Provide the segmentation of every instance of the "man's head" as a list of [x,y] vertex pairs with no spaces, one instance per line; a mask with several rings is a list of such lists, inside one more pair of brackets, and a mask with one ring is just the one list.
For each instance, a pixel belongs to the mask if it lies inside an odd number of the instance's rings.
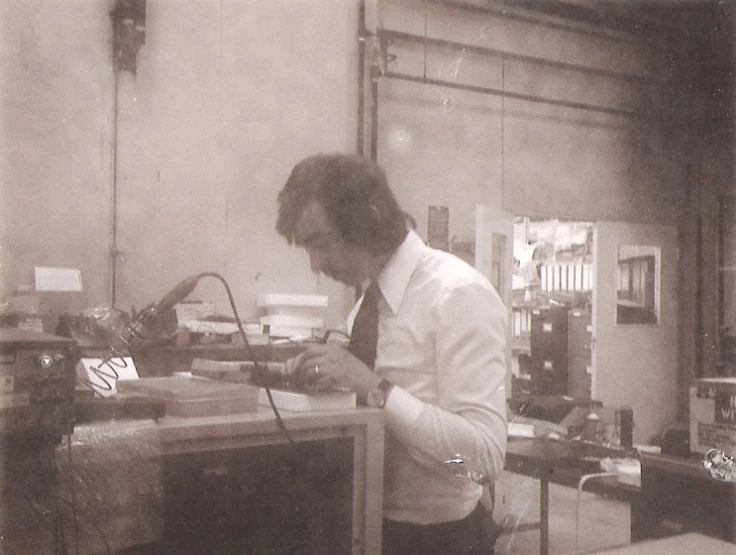
[[400,245],[407,233],[406,218],[388,185],[385,174],[377,164],[361,156],[344,154],[330,154],[310,157],[296,164],[278,197],[279,213],[276,229],[290,243],[304,247],[309,254],[313,272],[322,272],[334,279],[350,285],[356,285],[372,274],[377,261],[382,260]]

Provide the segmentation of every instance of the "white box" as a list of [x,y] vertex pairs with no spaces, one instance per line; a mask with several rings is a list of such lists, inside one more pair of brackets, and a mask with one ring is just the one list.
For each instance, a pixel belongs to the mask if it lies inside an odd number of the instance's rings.
[[[270,388],[272,398],[277,408],[295,412],[304,412],[338,410],[356,407],[356,393],[344,391],[312,392],[308,393],[282,390]],[[259,392],[258,403],[265,406],[270,406],[268,395],[265,389],[261,388]]]
[[261,325],[278,326],[284,326],[319,329],[324,328],[324,321],[322,318],[314,317],[308,317],[274,314],[260,317],[259,321]]
[[711,448],[728,446],[736,447],[736,378],[703,378],[692,381],[689,390],[690,432],[690,452],[702,454]]
[[320,295],[273,294],[266,294],[258,297],[257,302],[257,307],[266,309],[267,314],[272,315],[286,315],[299,317],[314,318],[322,317],[324,309],[328,306],[328,297]]

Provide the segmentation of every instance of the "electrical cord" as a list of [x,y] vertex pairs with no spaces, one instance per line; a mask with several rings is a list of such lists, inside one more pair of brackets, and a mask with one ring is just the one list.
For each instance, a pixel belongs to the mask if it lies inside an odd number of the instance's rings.
[[[59,508],[59,497],[55,491],[53,497],[54,506],[53,511],[53,526],[55,542],[55,553],[61,553],[65,555],[68,553],[64,532],[63,521]],[[50,477],[54,488],[58,487],[56,457],[56,450],[52,446],[51,451],[51,475]]]
[[[27,505],[40,520],[45,520],[47,517],[47,513],[37,507],[35,502],[25,489],[21,489],[20,493],[25,500]],[[57,553],[61,542],[58,537],[58,531],[56,527],[52,525],[51,529],[51,533],[53,540],[54,552]],[[52,519],[56,520],[56,515],[52,515]]]
[[[213,277],[220,281],[225,289],[238,331],[243,341],[249,357],[253,362],[255,374],[265,374],[262,363],[258,359],[248,339],[240,318],[237,309],[229,284],[223,276],[215,272],[204,272],[189,277],[177,284],[162,300],[143,309],[131,323],[120,333],[119,340],[130,352],[135,347],[153,344],[171,338],[175,334],[169,334],[166,338],[160,337],[154,338],[150,337],[149,322],[156,323],[157,317],[173,309],[176,304],[188,296],[200,280],[205,277]],[[117,379],[118,374],[114,367],[115,360],[119,359],[125,363],[124,358],[128,353],[124,353],[120,345],[114,343],[110,346],[108,356],[93,370],[93,374],[100,378],[102,382],[102,389],[110,391],[114,387],[107,379]],[[265,390],[272,410],[276,418],[279,427],[290,443],[294,442],[273,399],[270,388],[266,385],[261,385]],[[89,379],[81,378],[83,384],[89,387],[93,384]],[[113,373],[102,369],[106,364]]]
[[[58,554],[68,555],[59,505],[57,470],[54,446],[46,442],[48,438],[42,438],[41,446],[35,454],[37,458],[36,462],[27,461],[33,472],[25,476],[21,476],[14,480],[10,480],[7,484],[10,488],[8,495],[19,493],[25,501],[27,506],[41,522],[48,521],[49,525],[49,531],[52,537],[53,553]],[[37,484],[30,492],[31,485],[27,480],[31,478],[41,482],[43,492],[51,492],[51,507],[39,508],[36,503],[42,504],[45,500],[33,498],[39,496],[39,488]]]
[[[99,535],[105,546],[105,553],[108,555],[112,555],[113,552],[108,540],[104,533],[96,522],[87,515],[86,523],[93,528],[97,533]],[[73,511],[76,520],[77,509],[71,501],[67,500],[62,497],[58,497],[58,500],[69,507]],[[77,544],[75,554],[79,555],[79,545]],[[75,529],[75,538],[77,533]],[[75,526],[76,528],[76,521]]]
[[332,334],[336,334],[341,335],[345,338],[349,340],[350,336],[345,331],[334,328],[329,328],[331,329],[327,329],[321,337],[317,339],[317,343],[326,344]]
[[79,534],[75,488],[74,477],[74,471],[72,453],[71,434],[67,434],[67,441],[68,465],[68,473],[70,486],[71,500],[71,506],[73,518],[74,532],[75,547],[77,555],[79,552]]
[[[231,290],[228,283],[222,275],[212,272],[206,272],[198,275],[197,279],[204,277],[212,277],[217,279],[221,282],[225,289],[236,324],[249,356],[253,363],[255,372],[263,372],[261,363],[256,356],[241,322]],[[295,443],[285,423],[282,418],[273,398],[270,387],[266,386],[262,386],[266,393],[272,410],[276,418],[278,426],[284,434],[290,444]]]

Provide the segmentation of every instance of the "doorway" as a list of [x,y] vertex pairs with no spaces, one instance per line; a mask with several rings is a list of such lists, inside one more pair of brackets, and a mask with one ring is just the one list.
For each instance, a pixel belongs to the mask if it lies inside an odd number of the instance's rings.
[[668,425],[675,421],[678,367],[677,360],[677,270],[678,252],[677,229],[671,226],[619,223],[602,221],[591,222],[518,216],[514,222],[514,271],[511,300],[511,396],[519,399],[544,396],[567,397],[566,402],[599,401],[603,406],[632,409],[634,413],[634,441],[647,444]]
[[595,226],[592,222],[539,217],[515,216],[513,240],[514,272],[512,282],[512,397],[524,397],[530,395],[562,395],[590,401],[592,384],[592,340],[593,262]]

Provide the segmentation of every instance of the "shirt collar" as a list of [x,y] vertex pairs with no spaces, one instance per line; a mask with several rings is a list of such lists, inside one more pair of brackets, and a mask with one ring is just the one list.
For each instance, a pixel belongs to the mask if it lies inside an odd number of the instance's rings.
[[384,298],[395,315],[398,311],[411,277],[422,255],[427,247],[419,236],[412,230],[410,230],[402,243],[387,262],[377,279],[378,285]]

